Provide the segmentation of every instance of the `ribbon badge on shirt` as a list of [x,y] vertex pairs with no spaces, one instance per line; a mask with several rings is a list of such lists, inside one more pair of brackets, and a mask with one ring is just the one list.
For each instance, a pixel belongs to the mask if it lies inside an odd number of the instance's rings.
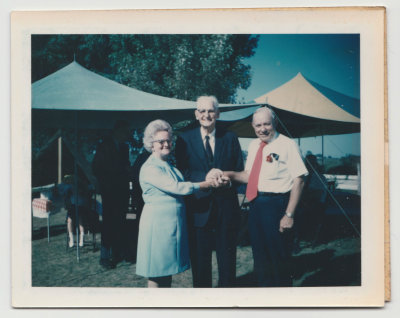
[[275,153],[269,153],[271,154],[267,155],[266,160],[267,162],[272,163],[274,159],[275,160],[279,160],[279,155]]

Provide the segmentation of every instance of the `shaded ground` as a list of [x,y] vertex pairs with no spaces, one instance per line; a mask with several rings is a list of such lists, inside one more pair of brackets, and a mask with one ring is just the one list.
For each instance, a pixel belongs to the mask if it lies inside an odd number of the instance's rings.
[[[100,234],[95,234],[93,245],[93,235],[87,235],[85,245],[80,251],[80,260],[77,262],[77,253],[75,248],[67,248],[67,239],[65,219],[67,211],[61,210],[50,218],[50,243],[47,242],[47,226],[46,219],[32,218],[32,285],[44,287],[48,286],[67,287],[146,287],[146,279],[135,274],[135,264],[124,262],[120,263],[115,270],[104,270],[99,264],[99,256]],[[360,239],[355,237],[342,218],[328,219],[322,228],[316,244],[303,240],[299,241],[299,248],[293,259],[294,271],[294,286],[349,286],[360,285],[361,279],[361,266]],[[237,287],[254,287],[253,262],[251,248],[246,244],[237,248]],[[173,277],[172,287],[192,287],[191,271],[189,270]],[[213,261],[213,286],[217,286],[217,268],[214,254]],[[337,230],[341,231],[339,236]]]

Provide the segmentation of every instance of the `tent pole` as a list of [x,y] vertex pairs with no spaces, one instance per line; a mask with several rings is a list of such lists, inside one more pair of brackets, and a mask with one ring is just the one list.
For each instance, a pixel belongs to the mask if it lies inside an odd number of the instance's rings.
[[74,186],[75,208],[75,216],[76,238],[76,254],[77,260],[79,263],[80,259],[80,254],[79,241],[80,237],[79,226],[79,212],[77,202],[78,204],[78,168],[76,156],[78,152],[78,113],[76,110],[74,113],[75,130],[74,134],[75,139],[75,143],[74,147],[75,149],[74,164]]
[[321,139],[322,141],[321,146],[322,150],[321,148],[322,158],[322,162],[321,162],[323,169],[324,167],[324,135],[321,135]]
[[358,181],[357,194],[360,195],[361,195],[361,172],[360,163],[357,163],[357,183]]
[[62,139],[61,135],[58,139],[58,183],[59,185],[62,181]]
[[301,142],[301,138],[299,136],[298,141],[298,145],[300,148]]

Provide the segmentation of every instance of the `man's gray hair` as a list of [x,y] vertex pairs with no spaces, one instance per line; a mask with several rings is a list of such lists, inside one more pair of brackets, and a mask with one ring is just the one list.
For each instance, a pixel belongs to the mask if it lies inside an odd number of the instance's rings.
[[149,123],[146,127],[144,131],[143,143],[144,147],[148,152],[152,152],[152,149],[154,140],[154,136],[160,131],[167,131],[171,140],[172,136],[172,129],[171,125],[167,122],[163,120],[159,119],[158,119]]
[[270,114],[271,116],[273,127],[276,128],[277,120],[276,114],[275,113],[271,108],[264,106],[259,108],[253,113],[252,123],[253,121],[254,123],[254,116],[259,113]]
[[215,111],[219,111],[219,104],[217,98],[214,96],[199,96],[197,99],[196,104],[197,106],[200,102],[205,101],[211,101],[215,110]]

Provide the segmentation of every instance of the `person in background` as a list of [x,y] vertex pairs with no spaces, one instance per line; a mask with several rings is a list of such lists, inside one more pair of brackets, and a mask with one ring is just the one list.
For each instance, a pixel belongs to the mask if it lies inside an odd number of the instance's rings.
[[[188,197],[186,201],[189,216],[191,251],[191,259],[194,287],[212,287],[212,250],[216,249],[219,279],[218,287],[235,287],[236,271],[236,242],[240,219],[240,210],[236,188],[231,186],[226,186],[221,188],[198,192]],[[213,96],[202,96],[197,99],[197,108],[195,112],[196,119],[199,121],[200,127],[183,133],[178,137],[176,147],[176,158],[177,166],[187,181],[198,182],[205,179],[210,169],[217,168],[224,170],[243,171],[242,153],[238,139],[236,135],[217,126],[216,122],[219,117],[218,100]]]
[[100,265],[107,269],[115,268],[118,263],[125,258],[124,252],[125,246],[124,238],[126,237],[124,231],[129,199],[129,171],[130,167],[129,156],[129,150],[127,142],[130,138],[130,130],[129,123],[119,119],[114,125],[111,136],[107,136],[97,148],[92,165],[93,172],[97,179],[100,193],[102,198],[102,218],[101,241]]
[[70,175],[65,175],[63,178],[63,182],[57,185],[57,190],[58,194],[64,197],[64,200],[67,211],[67,227],[69,240],[68,241],[68,245],[71,249],[74,245],[74,230],[76,218],[76,212],[78,212],[79,228],[79,246],[82,247],[84,246],[84,241],[85,225],[87,224],[90,211],[90,194],[88,184],[81,179],[83,178],[78,178],[78,192],[77,198],[74,191],[75,185],[74,176]]
[[249,219],[249,231],[254,260],[254,268],[258,286],[263,287],[285,287],[292,286],[291,259],[291,251],[293,240],[294,215],[301,196],[304,184],[303,178],[308,174],[297,145],[294,141],[276,131],[276,115],[271,109],[263,107],[254,111],[252,124],[257,138],[252,141],[249,146],[245,170],[241,172],[228,171],[224,172],[216,170],[209,172],[217,178],[224,175],[235,181],[247,183],[246,196],[250,206]]
[[315,242],[324,218],[324,212],[327,206],[328,200],[328,184],[327,180],[323,174],[322,167],[318,164],[317,157],[311,153],[308,153],[305,158],[305,164],[309,173],[305,180],[304,188],[296,217],[295,245],[296,251],[300,251],[299,242],[301,240],[312,240]]
[[137,274],[148,278],[148,287],[171,287],[172,275],[188,270],[190,266],[185,205],[182,197],[212,187],[212,183],[204,181],[195,183],[185,182],[181,173],[167,161],[171,153],[172,141],[172,128],[168,123],[162,120],[156,120],[149,123],[145,129],[143,141],[145,149],[152,153],[142,166],[139,178],[141,188],[143,192],[144,207],[140,218],[136,270]]

